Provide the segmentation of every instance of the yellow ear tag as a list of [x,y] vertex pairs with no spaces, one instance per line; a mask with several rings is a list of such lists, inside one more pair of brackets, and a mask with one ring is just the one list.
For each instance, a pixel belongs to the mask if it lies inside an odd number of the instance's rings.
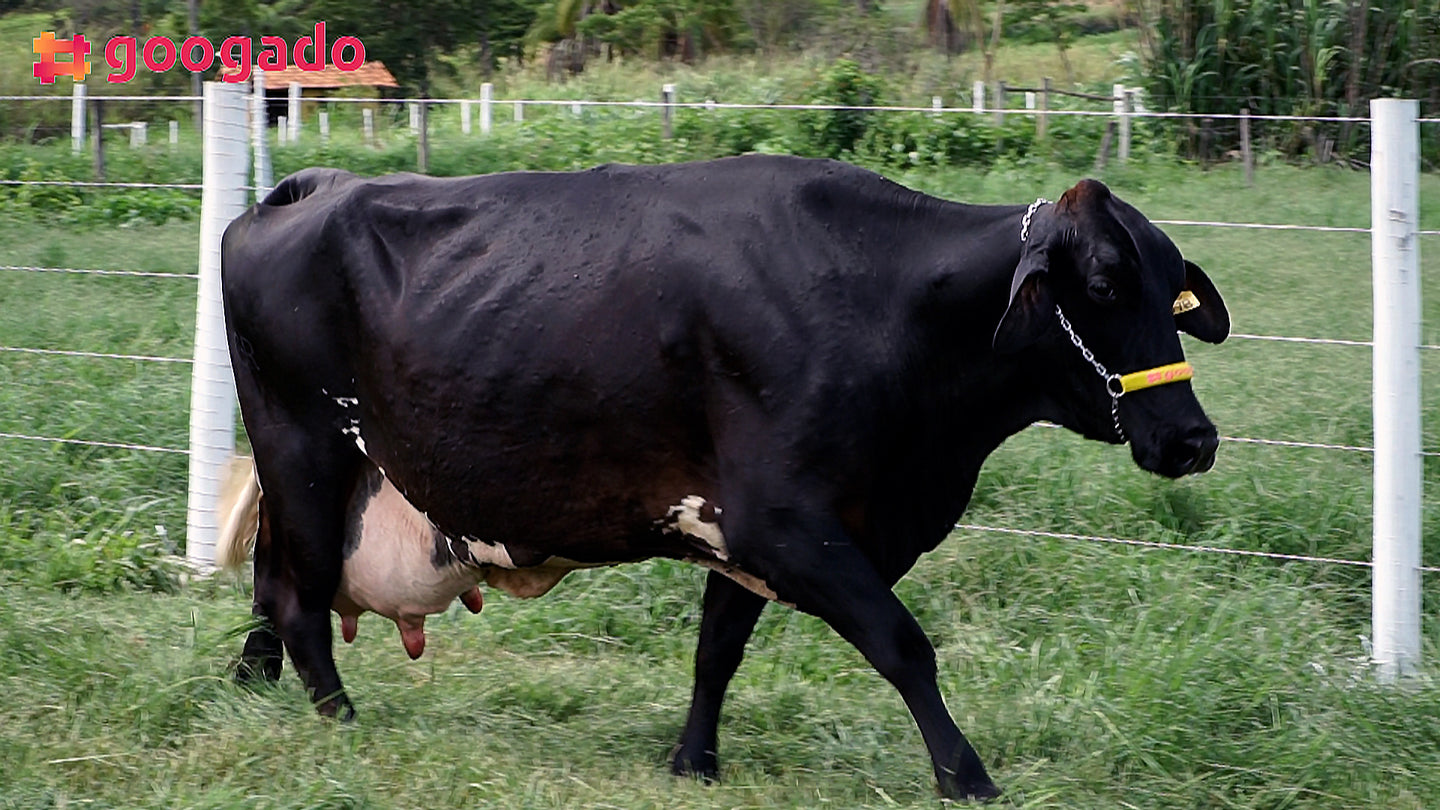
[[1189,290],[1184,290],[1179,295],[1172,306],[1172,314],[1177,315],[1199,308],[1202,304],[1197,297]]

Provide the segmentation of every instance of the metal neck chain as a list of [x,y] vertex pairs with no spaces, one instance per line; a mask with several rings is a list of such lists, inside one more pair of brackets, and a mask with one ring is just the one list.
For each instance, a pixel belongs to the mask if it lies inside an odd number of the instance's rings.
[[1125,392],[1120,375],[1110,372],[1107,368],[1084,343],[1064,314],[1058,303],[1055,309],[1060,325],[1069,337],[1071,342],[1105,382],[1106,389],[1111,398],[1111,412],[1113,427],[1123,444],[1129,440],[1121,426],[1118,410],[1118,403]]
[[1022,242],[1027,241],[1032,219],[1036,211],[1042,206],[1050,203],[1051,201],[1039,196],[1035,201],[1030,204],[1022,219],[1020,238]]
[[[1122,443],[1129,442],[1120,422],[1118,404],[1124,393],[1120,375],[1110,372],[1105,365],[1096,358],[1092,350],[1085,346],[1058,304],[1055,309],[1060,324],[1072,343],[1103,380],[1111,399],[1111,413],[1113,426]],[[1039,197],[1030,204],[1022,219],[1020,238],[1022,242],[1027,242],[1033,216],[1040,207],[1051,202],[1043,197]]]

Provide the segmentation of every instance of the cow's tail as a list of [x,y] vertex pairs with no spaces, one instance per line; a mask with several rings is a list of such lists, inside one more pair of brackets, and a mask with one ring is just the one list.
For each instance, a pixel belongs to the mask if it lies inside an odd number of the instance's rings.
[[234,570],[242,567],[252,552],[259,524],[259,508],[261,491],[252,458],[241,456],[231,457],[226,481],[221,491],[218,506],[220,529],[215,551],[215,563],[223,569]]

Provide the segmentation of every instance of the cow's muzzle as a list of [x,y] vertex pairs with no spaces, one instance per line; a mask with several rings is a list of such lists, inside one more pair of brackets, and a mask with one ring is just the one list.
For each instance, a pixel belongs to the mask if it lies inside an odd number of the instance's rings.
[[1200,424],[1178,432],[1167,439],[1156,443],[1158,447],[1150,452],[1143,452],[1138,442],[1133,447],[1136,462],[1144,469],[1166,477],[1175,478],[1206,472],[1214,466],[1219,441],[1216,429],[1211,424]]

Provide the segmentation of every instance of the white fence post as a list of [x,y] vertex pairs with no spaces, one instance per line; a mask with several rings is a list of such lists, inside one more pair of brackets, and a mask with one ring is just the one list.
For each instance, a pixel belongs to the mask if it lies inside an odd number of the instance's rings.
[[253,87],[251,95],[251,141],[253,156],[253,183],[255,187],[255,200],[262,200],[272,188],[271,166],[268,148],[268,112],[266,104],[264,71],[256,65],[253,75]]
[[413,102],[407,102],[407,106],[409,113],[409,129],[412,135],[418,136],[420,129],[420,109],[418,103]]
[[1422,470],[1419,379],[1420,307],[1419,248],[1417,237],[1419,206],[1418,104],[1415,100],[1377,99],[1371,102],[1372,132],[1371,186],[1374,337],[1373,360],[1374,499],[1373,508],[1372,651],[1381,681],[1390,682],[1416,669],[1420,656]]
[[661,91],[662,111],[662,137],[667,140],[673,138],[673,128],[674,104],[676,100],[676,89],[673,83],[664,83]]
[[187,560],[196,571],[212,571],[218,530],[217,507],[227,463],[234,450],[235,389],[229,359],[221,295],[220,262],[221,239],[226,226],[246,209],[247,144],[246,101],[243,89],[223,82],[208,82],[204,84],[203,181],[199,259],[199,277],[191,399],[186,549]]
[[362,127],[364,140],[367,145],[374,145],[375,137],[373,109],[365,108],[362,111]]
[[288,140],[289,124],[288,116],[283,115],[278,116],[277,127],[277,146],[281,146],[286,145]]
[[179,139],[179,123],[175,120],[170,120],[168,123],[168,143],[170,146],[174,146],[178,145]]
[[1121,96],[1120,139],[1117,154],[1119,164],[1126,164],[1130,157],[1131,150],[1132,116],[1134,100],[1133,90],[1122,90]]
[[493,113],[493,83],[487,82],[481,84],[480,105],[480,131],[482,135],[489,135],[492,129]]
[[943,109],[943,100],[941,96],[935,94],[932,98],[931,108],[935,111],[934,115],[938,115],[939,111]]
[[319,132],[322,143],[327,143],[330,135],[330,128],[328,111],[323,110],[318,112],[318,118]]
[[287,108],[289,127],[288,140],[293,143],[299,142],[302,120],[301,105],[302,89],[300,83],[292,82],[288,86],[288,101]]
[[463,134],[467,135],[471,134],[472,126],[471,103],[469,99],[460,99],[459,106],[462,135]]
[[524,105],[522,101],[515,101],[513,109],[514,111],[514,121],[517,123],[524,123]]
[[79,154],[85,147],[87,106],[86,101],[87,87],[82,83],[75,83],[72,92],[72,124],[71,128],[72,146],[72,152]]
[[985,83],[980,80],[976,80],[973,84],[972,109],[973,113],[982,113],[985,108]]

